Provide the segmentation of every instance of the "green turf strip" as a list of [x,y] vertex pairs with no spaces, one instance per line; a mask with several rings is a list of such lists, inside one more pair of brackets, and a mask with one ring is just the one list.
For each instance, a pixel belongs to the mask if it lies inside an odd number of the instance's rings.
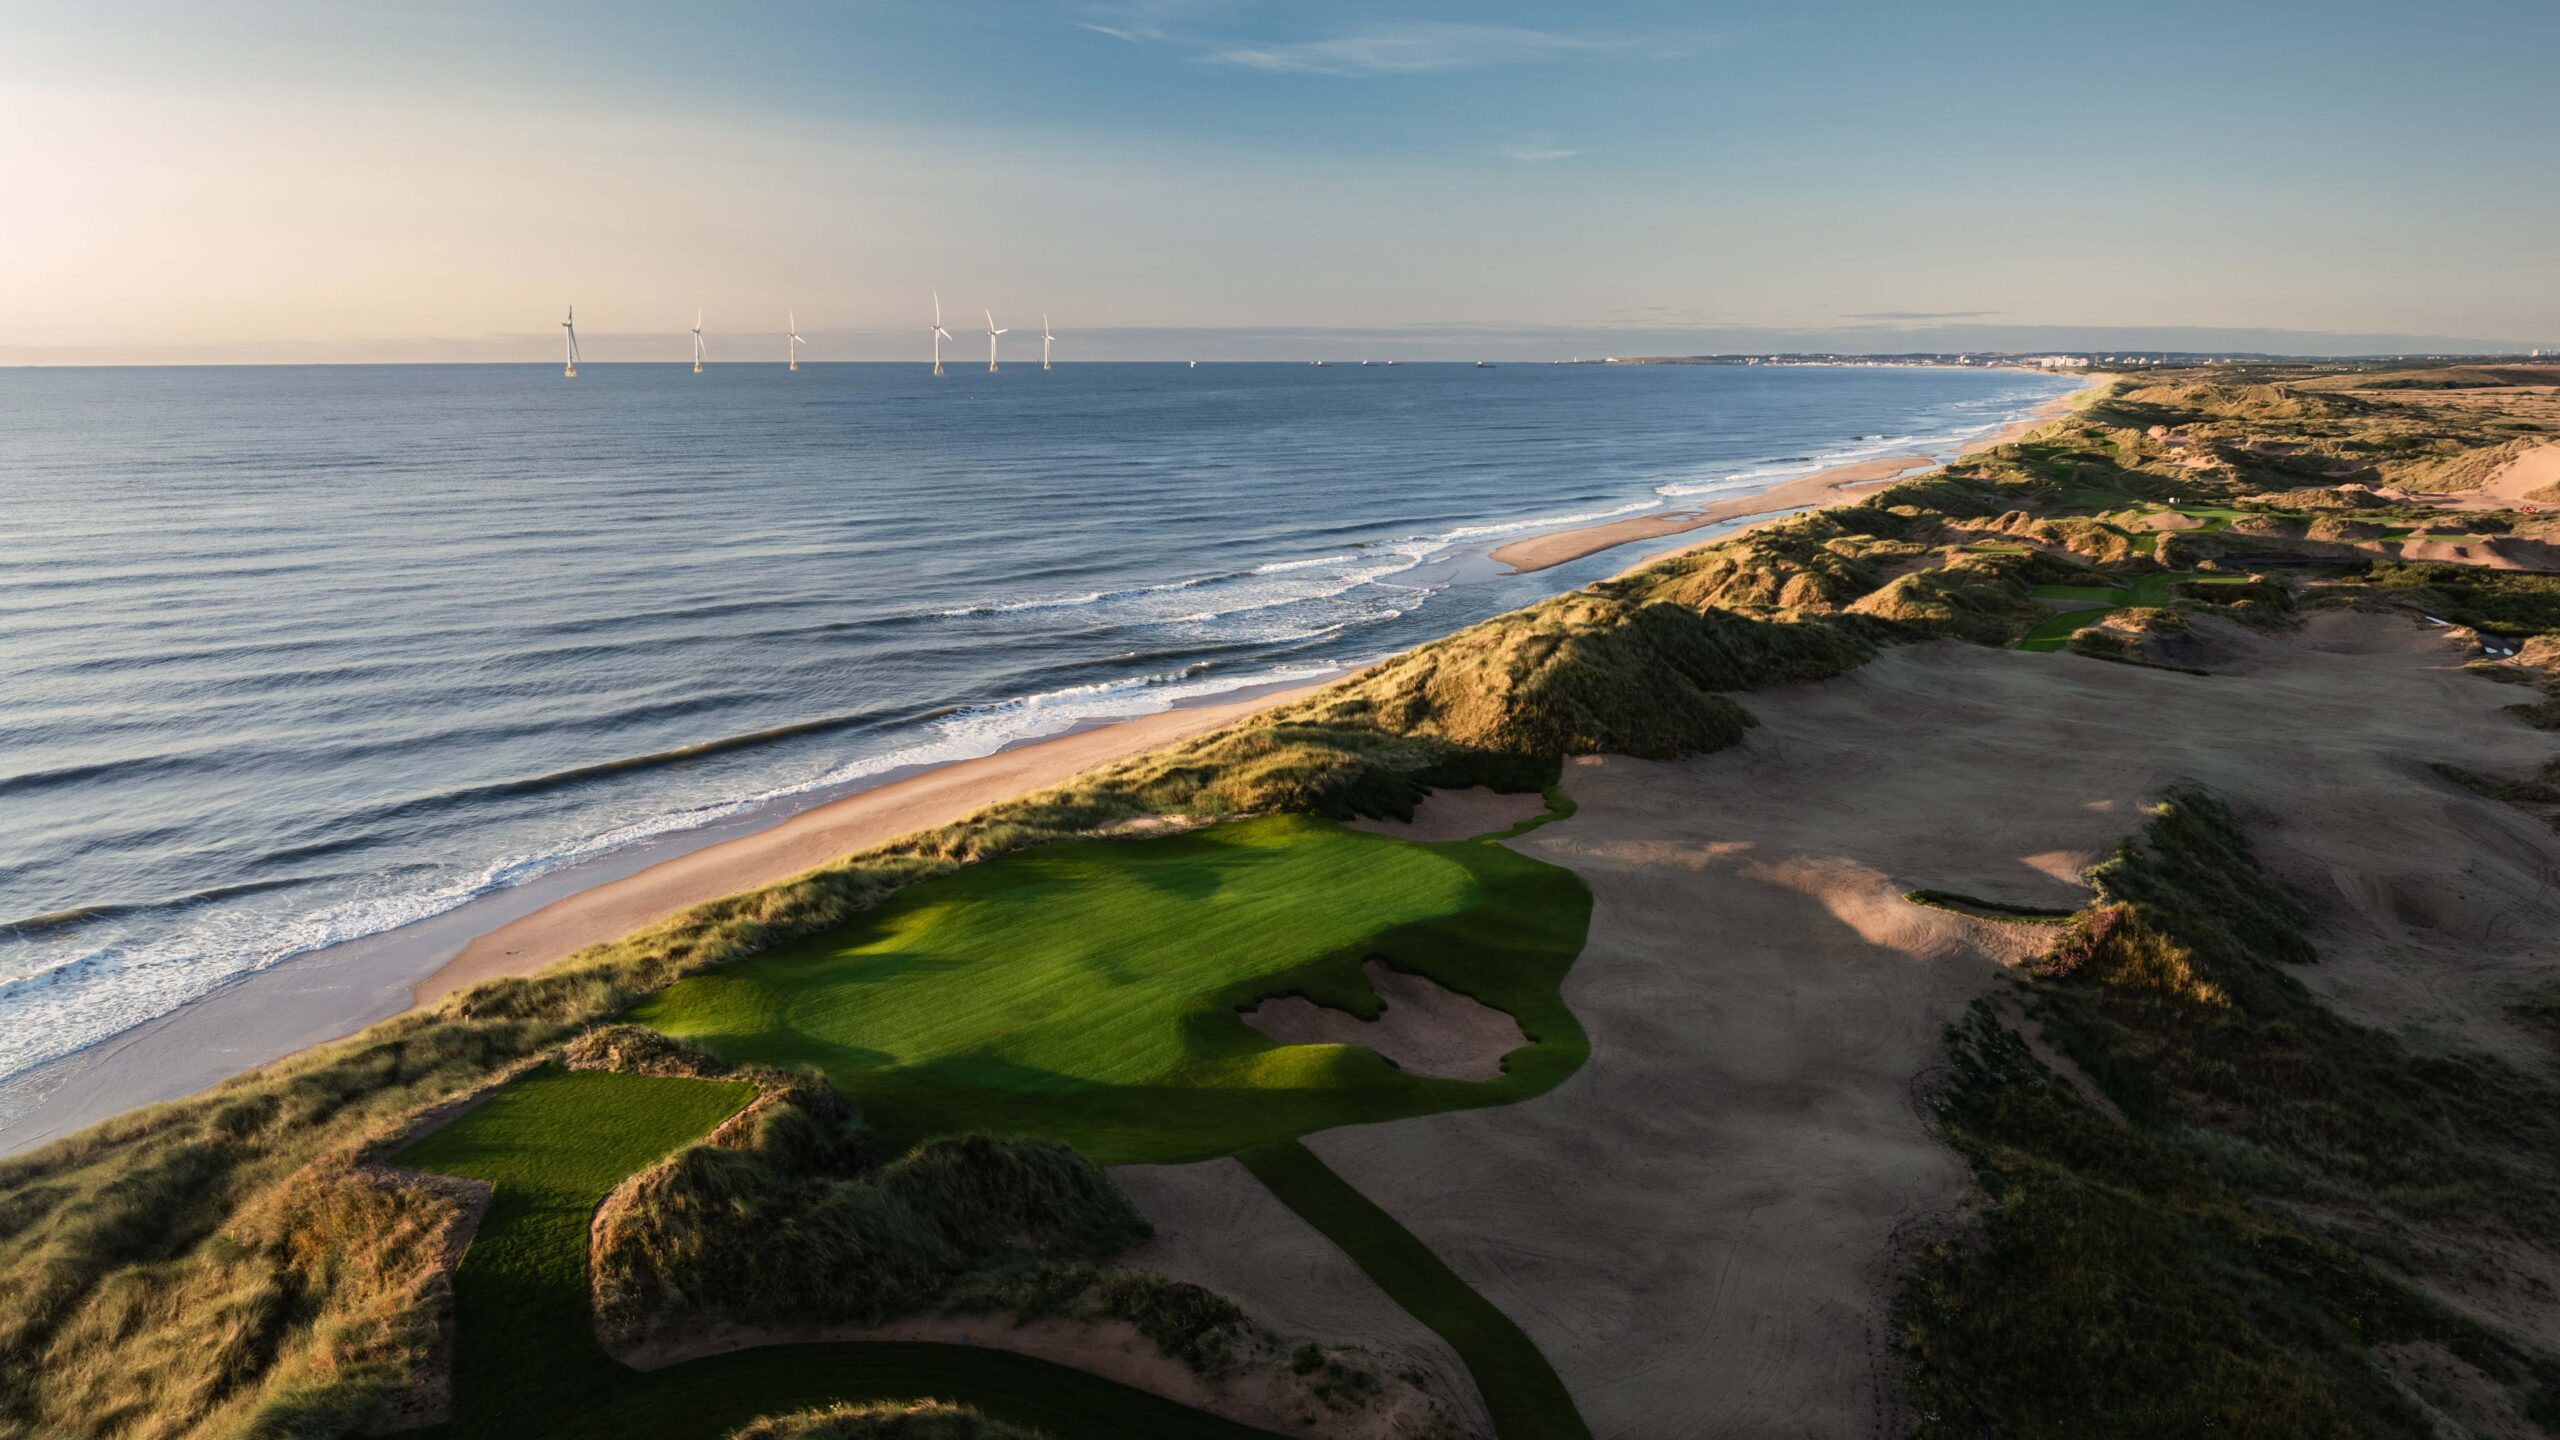
[[[1061,1139],[1103,1164],[1200,1160],[1338,1125],[1520,1100],[1555,1085],[1586,1058],[1587,1040],[1557,990],[1588,929],[1589,893],[1572,873],[1482,841],[1427,844],[1376,836],[1310,817],[1272,816],[1163,837],[1058,844],[988,861],[915,887],[843,929],[687,979],[637,1008],[629,1017],[737,1061],[819,1068],[862,1104],[866,1119],[893,1147],[964,1130]],[[1267,997],[1297,993],[1368,1016],[1378,1011],[1361,963],[1374,956],[1513,1014],[1534,1043],[1512,1053],[1500,1080],[1471,1082],[1412,1076],[1364,1047],[1278,1044],[1243,1023],[1236,1013]]]
[[1038,1428],[1056,1440],[1237,1440],[1267,1434],[1073,1369],[1001,1351],[968,1346],[879,1342],[772,1346],[715,1356],[644,1374],[614,1362],[594,1341],[586,1275],[588,1229],[596,1206],[623,1178],[703,1134],[748,1101],[750,1086],[543,1068],[395,1157],[406,1167],[491,1180],[494,1194],[455,1279],[454,1421],[440,1433],[455,1437],[593,1437],[597,1440],[712,1440],[759,1416],[842,1400],[941,1398],[968,1403],[998,1418]]
[[1343,1250],[1398,1304],[1447,1341],[1467,1366],[1487,1404],[1499,1440],[1586,1440],[1590,1433],[1566,1389],[1537,1347],[1504,1313],[1466,1284],[1434,1251],[1295,1140],[1243,1152],[1241,1160],[1281,1200]]

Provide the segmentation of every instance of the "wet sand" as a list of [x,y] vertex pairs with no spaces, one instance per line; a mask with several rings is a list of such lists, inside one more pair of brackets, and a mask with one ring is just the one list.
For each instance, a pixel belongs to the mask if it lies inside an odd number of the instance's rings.
[[832,861],[918,831],[946,825],[1001,801],[1059,786],[1075,776],[1203,735],[1257,712],[1311,694],[1318,683],[1099,726],[939,768],[822,804],[765,830],[684,853],[626,877],[578,891],[474,939],[412,991],[415,1004],[427,1005],[448,992],[489,978],[530,973],[589,946],[614,940],[706,902],[790,878]]
[[477,980],[531,972],[591,944],[610,941],[709,899],[771,883],[915,830],[946,824],[999,801],[1059,785],[1078,774],[1185,741],[1320,688],[1320,683],[1249,690],[1131,720],[1101,724],[909,775],[790,813],[775,809],[617,852],[401,928],[301,955],[244,976],[165,1014],[0,1083],[0,1155],[17,1153],[135,1107],[180,1098],[259,1065],[347,1036]]
[[[1526,537],[1492,550],[1492,558],[1519,573],[1532,573],[1626,544],[1681,534],[1729,521],[1764,516],[1840,502],[1845,491],[1883,483],[1939,463],[1933,454],[1877,458],[1820,470],[1755,492],[1722,498],[1695,509],[1645,515]],[[2082,388],[2042,403],[2027,415],[1993,433],[1966,444],[1959,456],[2016,440],[2062,414],[2103,377],[2092,377]]]

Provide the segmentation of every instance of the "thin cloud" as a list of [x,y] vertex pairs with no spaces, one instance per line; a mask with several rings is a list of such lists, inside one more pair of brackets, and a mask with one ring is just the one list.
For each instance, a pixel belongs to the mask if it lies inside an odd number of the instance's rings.
[[1570,158],[1579,154],[1578,150],[1561,146],[1554,132],[1534,132],[1516,137],[1505,146],[1502,153],[1513,160],[1525,163],[1538,163]]
[[1921,311],[1896,310],[1851,314],[1842,318],[1857,321],[1926,321],[1981,318],[2001,315],[2009,312],[1994,310]]
[[1210,49],[1201,57],[1209,62],[1277,72],[1357,77],[1429,74],[1589,54],[1640,50],[1642,42],[1509,26],[1443,22],[1416,22],[1294,43],[1229,45]]
[[1424,21],[1383,23],[1307,39],[1264,39],[1214,35],[1185,24],[1204,9],[1175,2],[1114,6],[1089,12],[1090,18],[1073,22],[1081,28],[1135,45],[1162,45],[1186,50],[1199,62],[1281,73],[1360,78],[1435,74],[1585,56],[1615,55],[1662,59],[1689,53],[1691,43],[1666,39],[1590,34],[1509,25]]

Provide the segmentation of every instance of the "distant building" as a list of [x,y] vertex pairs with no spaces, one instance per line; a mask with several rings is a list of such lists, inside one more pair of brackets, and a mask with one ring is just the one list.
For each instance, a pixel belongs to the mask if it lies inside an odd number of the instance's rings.
[[2087,368],[2091,362],[2087,356],[2050,355],[2033,358],[2030,363],[2040,368],[2051,369],[2066,369]]

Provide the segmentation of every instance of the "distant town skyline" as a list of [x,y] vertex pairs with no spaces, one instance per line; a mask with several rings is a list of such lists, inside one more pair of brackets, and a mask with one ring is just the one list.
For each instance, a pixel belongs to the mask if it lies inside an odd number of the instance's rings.
[[2560,338],[2560,195],[2543,183],[2540,60],[2560,50],[2560,12],[2544,4],[2155,6],[2141,16],[2037,7],[1616,3],[1556,12],[1524,4],[1288,5],[1215,0],[849,6],[793,0],[742,8],[464,3],[405,11],[254,0],[213,12],[164,0],[40,1],[12,12],[0,61],[13,112],[0,152],[13,223],[0,229],[0,363],[547,359],[571,301],[592,359],[687,359],[701,309],[714,361],[783,359],[785,315],[797,313],[809,361],[921,357],[932,295],[1030,335],[1047,312],[1063,363],[1103,358],[1491,357],[1780,350],[2173,348],[2311,353],[2532,348]]

